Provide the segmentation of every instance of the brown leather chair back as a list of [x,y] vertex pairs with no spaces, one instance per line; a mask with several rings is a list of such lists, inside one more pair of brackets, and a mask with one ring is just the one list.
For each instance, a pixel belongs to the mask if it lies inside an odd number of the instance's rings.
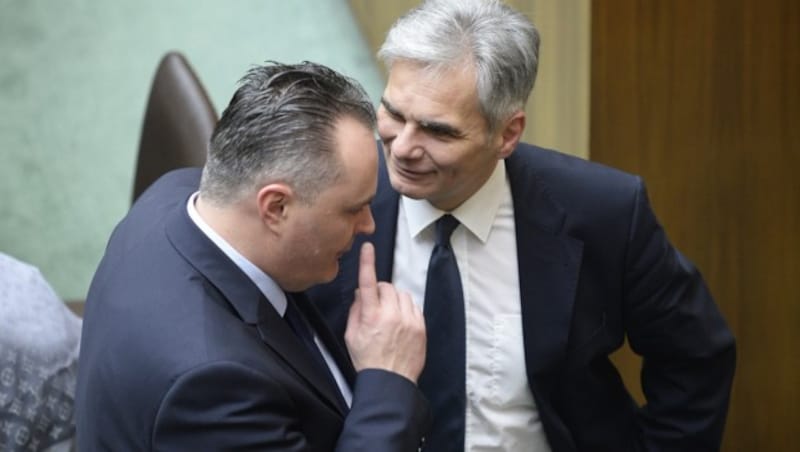
[[162,58],[153,80],[142,128],[133,191],[133,202],[151,184],[163,174],[173,169],[184,167],[203,166],[206,160],[208,142],[218,119],[217,114],[207,94],[195,73],[184,56],[178,52],[173,51],[168,53]]

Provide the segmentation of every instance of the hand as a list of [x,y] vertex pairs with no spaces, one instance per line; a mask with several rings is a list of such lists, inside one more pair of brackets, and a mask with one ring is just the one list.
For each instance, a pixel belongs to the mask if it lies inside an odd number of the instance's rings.
[[377,281],[375,269],[375,252],[372,243],[366,243],[361,247],[359,270],[359,286],[349,313],[345,340],[356,370],[371,368],[382,369],[397,373],[416,383],[424,365],[426,350],[426,334],[423,314],[408,293],[400,292],[390,283]]

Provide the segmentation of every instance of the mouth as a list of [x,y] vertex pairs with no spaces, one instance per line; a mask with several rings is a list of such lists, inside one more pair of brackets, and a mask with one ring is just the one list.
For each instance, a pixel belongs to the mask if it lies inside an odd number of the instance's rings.
[[392,168],[396,173],[404,178],[411,180],[419,180],[424,178],[428,176],[434,172],[432,171],[417,171],[408,169],[401,166],[393,162]]

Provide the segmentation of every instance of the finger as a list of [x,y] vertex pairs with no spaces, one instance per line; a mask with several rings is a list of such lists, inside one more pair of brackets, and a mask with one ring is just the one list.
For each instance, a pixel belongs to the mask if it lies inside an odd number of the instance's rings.
[[386,282],[378,282],[378,294],[380,302],[382,308],[395,310],[399,309],[398,303],[399,303],[397,291],[394,286],[390,283]]
[[398,291],[398,303],[401,313],[405,316],[414,316],[414,305],[413,300],[411,296],[408,292],[404,291]]
[[360,294],[360,292],[357,288],[355,292],[355,297],[349,311],[347,324],[348,326],[357,324],[360,317],[362,304]]
[[360,250],[359,273],[359,294],[364,303],[370,304],[378,301],[378,286],[375,268],[375,253],[373,245],[369,242],[365,242]]

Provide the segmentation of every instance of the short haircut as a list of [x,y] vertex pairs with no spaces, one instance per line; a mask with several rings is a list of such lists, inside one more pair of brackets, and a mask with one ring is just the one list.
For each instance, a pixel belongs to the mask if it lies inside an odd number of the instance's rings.
[[336,153],[335,130],[337,121],[346,117],[354,118],[372,131],[375,127],[375,112],[372,103],[359,83],[322,65],[308,62],[292,65],[269,62],[263,65],[254,67],[240,80],[238,88],[217,124],[210,141],[209,151],[200,186],[201,195],[211,203],[220,204],[231,203],[269,183],[283,182],[291,186],[301,201],[310,202],[341,175],[341,163]]
[[438,70],[470,64],[474,67],[477,81],[477,90],[481,111],[492,129],[516,111],[523,109],[534,84],[537,73],[540,38],[537,29],[524,15],[497,0],[428,0],[397,20],[388,33],[387,37],[378,54],[389,70],[396,61],[413,61],[433,70]]

